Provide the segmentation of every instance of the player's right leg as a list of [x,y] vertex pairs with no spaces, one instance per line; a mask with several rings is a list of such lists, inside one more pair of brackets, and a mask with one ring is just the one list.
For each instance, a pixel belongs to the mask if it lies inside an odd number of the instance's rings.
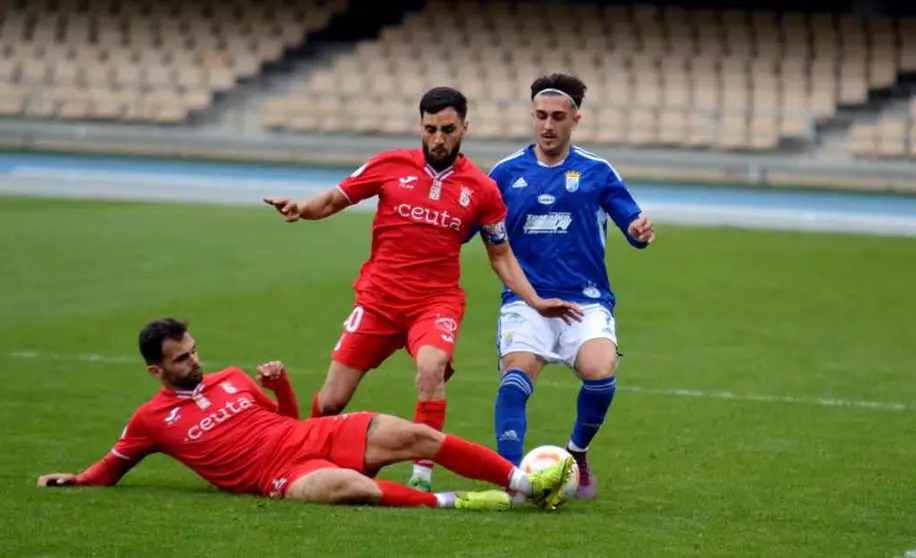
[[517,302],[501,307],[497,333],[497,339],[502,377],[496,399],[494,413],[494,428],[497,450],[501,456],[518,466],[524,456],[524,442],[527,429],[527,402],[533,391],[538,375],[548,361],[558,358],[552,353],[558,336],[551,322],[523,303]]
[[311,416],[315,418],[339,414],[343,411],[352,398],[362,379],[369,370],[376,368],[404,344],[404,337],[395,324],[370,308],[356,305],[343,325],[343,330],[332,354],[332,361],[325,381],[319,392],[315,394],[312,401]]
[[[560,500],[562,487],[571,475],[574,461],[571,457],[543,471],[528,475],[490,449],[455,436],[444,434],[429,427],[388,415],[374,415],[366,431],[364,455],[365,469],[371,471],[391,464],[419,459],[427,459],[467,478],[484,481],[524,495],[544,509],[555,509]],[[508,502],[509,495],[501,496],[503,503]]]
[[399,507],[459,508],[486,511],[498,511],[509,509],[510,503],[507,498],[501,499],[496,495],[486,492],[470,493],[448,493],[432,494],[407,487],[391,481],[374,480],[355,470],[340,468],[329,462],[322,460],[311,460],[304,463],[290,474],[294,477],[299,475],[283,492],[283,498],[319,504],[334,505],[366,505]]

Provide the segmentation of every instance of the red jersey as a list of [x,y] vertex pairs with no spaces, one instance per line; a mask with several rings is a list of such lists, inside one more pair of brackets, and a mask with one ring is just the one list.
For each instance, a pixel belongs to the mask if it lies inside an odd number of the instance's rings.
[[302,422],[295,418],[278,414],[278,404],[268,397],[245,372],[237,368],[229,369],[206,375],[195,390],[186,392],[163,389],[135,412],[108,456],[77,477],[77,484],[96,485],[113,485],[143,458],[151,453],[163,453],[178,460],[217,488],[234,493],[269,493],[271,480],[278,467],[287,463],[302,446]]
[[471,231],[480,226],[494,225],[506,219],[507,210],[495,182],[461,153],[451,168],[438,172],[427,164],[422,149],[386,151],[375,156],[339,185],[338,189],[354,204],[373,196],[378,196],[378,208],[373,222],[371,255],[362,267],[354,286],[359,304],[370,304],[383,301],[385,305],[414,306],[446,293],[464,296],[460,284],[460,250]]

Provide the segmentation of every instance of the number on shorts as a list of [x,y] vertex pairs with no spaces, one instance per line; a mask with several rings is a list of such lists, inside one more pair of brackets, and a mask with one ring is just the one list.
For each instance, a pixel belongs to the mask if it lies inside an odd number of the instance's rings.
[[364,309],[360,306],[356,306],[351,313],[347,319],[344,323],[345,331],[352,333],[357,331],[362,320],[364,313]]

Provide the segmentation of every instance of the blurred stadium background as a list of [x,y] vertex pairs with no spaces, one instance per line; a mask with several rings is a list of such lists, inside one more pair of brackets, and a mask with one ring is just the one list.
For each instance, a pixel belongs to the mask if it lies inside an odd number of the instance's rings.
[[591,86],[577,142],[611,159],[628,179],[825,187],[916,192],[916,129],[912,125],[916,111],[916,19],[905,3],[859,2],[669,2],[662,4],[445,0],[375,2],[360,0],[8,0],[0,10],[0,144],[4,149],[156,155],[253,161],[355,164],[382,147],[415,143],[417,97],[428,87],[444,83],[460,87],[471,97],[473,136],[466,151],[485,167],[529,139],[527,88],[534,76],[551,71],[572,71]]

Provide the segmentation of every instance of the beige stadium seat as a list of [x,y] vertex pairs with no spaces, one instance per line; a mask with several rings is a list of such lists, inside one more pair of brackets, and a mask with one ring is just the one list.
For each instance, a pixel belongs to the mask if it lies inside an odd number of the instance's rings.
[[765,117],[761,116],[752,120],[750,125],[749,140],[749,144],[751,148],[759,150],[771,150],[777,148],[779,144],[779,129],[777,120],[773,117]]
[[905,154],[906,148],[907,124],[900,119],[893,119],[879,122],[877,128],[878,154],[882,156],[896,157]]
[[685,144],[689,147],[694,148],[703,148],[711,146],[715,140],[717,130],[715,120],[709,113],[700,110],[696,110],[688,114],[687,121],[687,136]]
[[25,114],[27,117],[40,118],[51,118],[56,116],[59,106],[59,102],[49,97],[37,96],[29,96],[26,103]]
[[854,155],[865,156],[870,156],[877,153],[877,130],[874,125],[861,123],[856,123],[851,128],[849,136],[849,149]]
[[637,146],[655,144],[658,140],[658,117],[655,111],[650,109],[636,109],[630,112],[629,123],[629,130],[628,139],[629,143]]
[[263,111],[261,117],[261,121],[263,126],[269,129],[285,128],[292,118],[295,118],[294,113],[289,106],[289,101],[285,99],[267,101],[263,107]]
[[812,124],[810,118],[803,113],[783,113],[781,121],[779,125],[779,133],[781,137],[807,138],[810,134]]
[[16,116],[21,114],[24,108],[26,97],[23,91],[16,89],[4,89],[5,84],[0,84],[0,115],[5,116]]
[[748,139],[748,125],[745,115],[730,115],[726,114],[721,121],[718,138],[717,146],[727,149],[744,149],[749,146]]
[[658,128],[658,143],[663,145],[680,146],[686,142],[687,136],[687,126],[688,124],[687,113],[682,111],[669,109],[661,113],[659,117]]

